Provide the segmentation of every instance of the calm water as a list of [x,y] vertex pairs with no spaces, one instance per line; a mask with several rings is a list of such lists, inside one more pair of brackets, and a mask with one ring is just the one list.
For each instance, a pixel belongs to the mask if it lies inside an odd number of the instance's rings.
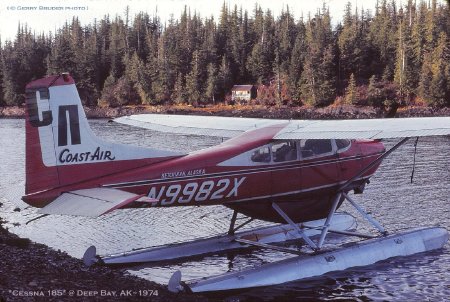
[[[107,216],[95,218],[55,216],[47,217],[25,225],[26,221],[38,216],[35,209],[29,208],[16,197],[22,195],[24,180],[24,120],[0,119],[0,198],[3,205],[0,209],[0,216],[8,221],[7,225],[11,231],[19,235],[64,251],[75,257],[81,258],[86,248],[94,243],[100,255],[142,247],[158,245],[226,232],[232,211],[220,206],[117,211]],[[443,250],[399,259],[392,259],[369,267],[353,269],[305,281],[260,289],[212,296],[213,300],[242,301],[309,301],[313,300],[404,301],[450,301],[450,248],[448,243]],[[412,141],[403,146],[384,162],[363,195],[354,197],[392,232],[414,226],[426,226],[441,225],[450,230],[450,137],[436,138],[424,138],[419,141],[414,182],[410,183],[414,147]],[[181,270],[185,280],[237,270],[289,257],[279,252],[256,251],[250,254],[228,255],[216,255],[193,261],[167,264],[161,267],[130,267],[129,272],[144,278],[165,284],[175,270]],[[101,120],[90,121],[94,132],[108,140],[165,149],[196,150],[219,143],[221,139],[169,135],[135,129]],[[359,220],[359,230],[368,229],[364,221]],[[18,213],[13,210],[18,206],[24,209]],[[344,206],[344,210],[354,213],[352,209]],[[387,141],[387,146],[392,145],[394,141]]]

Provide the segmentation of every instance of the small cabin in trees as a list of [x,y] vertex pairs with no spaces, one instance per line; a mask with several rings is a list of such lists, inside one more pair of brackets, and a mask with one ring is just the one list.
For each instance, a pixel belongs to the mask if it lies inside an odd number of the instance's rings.
[[252,99],[256,98],[257,92],[256,87],[253,85],[234,85],[232,89],[232,101],[249,101]]

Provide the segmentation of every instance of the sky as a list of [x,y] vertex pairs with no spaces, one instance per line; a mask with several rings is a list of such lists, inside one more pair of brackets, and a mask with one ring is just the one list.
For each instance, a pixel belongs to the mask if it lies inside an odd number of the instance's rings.
[[[151,15],[157,14],[164,23],[172,14],[176,20],[186,6],[190,7],[191,12],[197,11],[201,17],[219,16],[224,0],[119,0],[27,0],[0,0],[0,36],[2,41],[14,39],[19,23],[26,23],[36,33],[55,31],[63,25],[66,20],[71,20],[73,16],[78,16],[82,24],[88,24],[100,19],[107,14],[111,16],[119,15],[123,16],[126,7],[129,5],[131,16],[141,11],[145,11]],[[337,24],[342,17],[347,0],[296,0],[225,0],[226,4],[233,8],[235,4],[251,13],[257,2],[263,10],[270,9],[276,17],[288,5],[295,18],[299,19],[303,13],[305,17],[310,11],[312,15],[325,3],[330,9],[333,24]],[[351,0],[353,8],[357,7],[371,10],[373,12],[377,0]]]

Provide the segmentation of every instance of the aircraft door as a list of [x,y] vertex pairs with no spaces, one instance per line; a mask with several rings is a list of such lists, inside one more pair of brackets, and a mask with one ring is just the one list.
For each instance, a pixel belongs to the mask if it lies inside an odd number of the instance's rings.
[[317,140],[319,139],[307,139],[305,140],[300,140],[299,146],[302,163],[301,173],[302,179],[302,190],[306,192],[320,190],[326,190],[336,185],[339,181],[339,171],[337,162],[338,156],[336,152],[336,149],[331,139],[324,140],[326,139]]
[[[339,177],[343,180],[347,180],[354,176],[355,172],[353,171],[358,171],[362,168],[359,161],[349,160],[344,161],[340,160],[338,166],[339,166],[338,173],[339,171]],[[353,155],[360,155],[360,149],[356,147],[356,150],[350,150],[352,147],[351,140],[345,139],[336,139],[335,142],[336,148],[336,152],[339,158],[339,160],[349,156],[349,152],[353,153],[357,153]]]
[[274,201],[280,202],[281,201],[296,201],[293,192],[298,192],[301,187],[301,175],[299,165],[298,141],[292,140],[286,140],[284,141],[275,141],[271,144],[272,164],[271,182],[272,184],[272,196],[274,196]]

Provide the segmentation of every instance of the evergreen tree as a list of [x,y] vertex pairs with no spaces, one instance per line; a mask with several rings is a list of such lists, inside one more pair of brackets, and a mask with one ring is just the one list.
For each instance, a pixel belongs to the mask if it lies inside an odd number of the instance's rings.
[[207,68],[208,72],[208,78],[206,83],[205,96],[208,100],[215,104],[216,100],[216,96],[218,92],[218,80],[217,69],[213,63],[209,63]]
[[353,15],[351,12],[352,8],[349,1],[346,6],[342,30],[340,30],[338,38],[339,56],[339,70],[338,79],[345,79],[349,78],[351,73],[355,74],[358,78],[363,76],[365,60],[365,54],[364,50],[365,44],[365,40],[363,34],[362,23],[357,14]]
[[280,72],[285,75],[289,74],[289,69],[291,54],[296,41],[297,32],[297,28],[295,23],[294,18],[289,9],[289,6],[287,6],[286,11],[282,11],[275,25],[275,40],[278,41],[277,50],[279,63],[280,67]]
[[176,80],[172,95],[172,98],[174,102],[179,104],[185,102],[186,98],[185,91],[185,89],[183,81],[183,77],[181,73],[179,73]]
[[345,99],[345,103],[348,104],[355,104],[357,103],[359,99],[358,98],[357,87],[354,74],[352,73],[349,80],[349,83],[346,89]]
[[265,14],[262,26],[262,30],[257,42],[254,46],[248,61],[248,68],[253,80],[261,84],[266,83],[266,84],[271,80],[273,68],[273,62],[275,58],[274,45],[274,22],[273,17],[269,9]]
[[396,63],[394,77],[394,83],[396,83],[399,88],[399,94],[403,102],[403,98],[410,98],[413,93],[415,88],[417,84],[417,77],[414,71],[413,59],[412,55],[413,53],[412,48],[410,27],[408,25],[408,21],[401,13],[400,17],[404,18],[401,22],[399,26],[398,33],[398,45],[396,55]]
[[370,25],[369,33],[367,38],[369,43],[373,49],[374,55],[370,57],[374,70],[372,70],[372,74],[382,75],[386,81],[392,81],[393,74],[395,63],[395,53],[397,48],[396,29],[397,12],[395,6],[394,7],[395,2],[388,4],[387,0],[383,0],[378,8],[377,6],[377,11]]
[[15,71],[19,70],[19,65],[17,56],[13,46],[11,42],[7,41],[3,49],[2,54],[2,63],[3,81],[2,86],[3,96],[3,100],[6,105],[9,106],[19,105],[21,101],[20,95],[16,92],[20,89],[17,84],[17,80]]
[[48,63],[47,74],[57,74],[63,72],[73,72],[76,68],[77,63],[74,51],[80,47],[76,38],[72,39],[71,34],[70,26],[67,22],[63,27],[58,33],[55,37],[50,53],[47,59]]
[[289,68],[288,86],[290,91],[290,95],[296,100],[301,100],[300,87],[299,88],[300,81],[300,77],[303,71],[304,67],[306,54],[307,50],[306,37],[306,28],[303,20],[300,20],[297,26],[297,34],[294,46],[291,53]]
[[231,80],[231,73],[229,64],[225,56],[223,56],[221,64],[219,69],[218,80],[218,87],[219,93],[224,99],[227,94],[228,94],[233,84]]
[[300,80],[300,93],[304,102],[310,105],[317,106],[329,105],[334,99],[336,95],[335,81],[336,77],[335,70],[335,66],[336,42],[332,33],[330,16],[328,10],[324,7],[322,13],[316,14],[315,18],[309,21],[307,25],[306,38],[306,43],[309,47],[306,55],[304,68]]
[[191,69],[190,73],[186,76],[186,85],[187,99],[189,103],[189,104],[193,104],[196,105],[201,99],[202,94],[201,93],[200,71],[199,70],[199,55],[197,51],[195,51],[193,55],[193,57]]
[[20,105],[24,101],[23,97],[25,90],[25,85],[32,80],[45,75],[45,59],[48,53],[48,45],[46,40],[41,36],[37,37],[33,35],[27,26],[20,25],[14,42],[7,41],[2,49],[1,64],[3,81],[2,79],[3,102],[7,105]]
[[374,75],[370,77],[367,92],[367,100],[368,104],[372,106],[379,107],[383,104],[384,99],[383,98],[382,92],[379,86],[379,84],[377,80],[376,75]]
[[431,104],[437,106],[443,106],[449,103],[450,97],[450,48],[448,38],[445,32],[441,32],[438,40],[437,45],[432,54],[433,59],[433,63],[431,67],[433,75],[430,85],[430,91],[429,95]]
[[154,41],[158,44],[157,48],[152,48],[148,59],[147,68],[147,72],[149,75],[149,81],[151,81],[151,89],[153,93],[154,97],[153,103],[160,103],[168,101],[170,95],[169,86],[169,82],[171,78],[172,73],[170,72],[168,59],[167,58],[167,51],[166,42],[164,37],[160,37],[157,39],[153,36]]
[[117,79],[115,79],[113,75],[109,75],[106,79],[102,90],[101,95],[98,101],[98,105],[102,107],[117,106],[113,100],[114,89],[117,81]]
[[436,72],[433,76],[430,86],[429,103],[434,106],[439,106],[439,107],[443,106],[447,103],[450,96],[450,92],[448,90],[448,79],[445,73],[444,66],[440,65]]
[[422,99],[423,100],[428,103],[430,99],[430,90],[431,82],[433,78],[432,65],[432,58],[430,54],[426,53],[425,55],[424,53],[424,58],[421,70],[420,76],[420,80],[418,89],[418,93],[419,95]]
[[431,51],[436,45],[438,33],[437,34],[436,13],[437,1],[435,0],[431,0],[431,6],[427,11],[425,18],[425,25],[424,23],[425,31],[425,46],[428,51]]
[[109,38],[110,44],[108,50],[108,54],[110,65],[110,73],[116,78],[121,78],[124,73],[125,69],[124,63],[124,59],[128,53],[127,48],[126,27],[123,21],[120,17],[116,17],[114,21],[111,24],[110,36]]
[[139,103],[146,104],[151,103],[151,83],[152,83],[144,63],[138,56],[137,52],[135,52],[129,57],[125,57],[125,67],[126,65],[125,73],[125,77],[127,81],[129,81],[136,91],[139,96]]
[[280,55],[278,50],[277,48],[275,56],[275,59],[273,63],[273,71],[274,77],[273,82],[274,80],[276,88],[275,95],[275,104],[280,105],[282,100],[281,99],[281,77],[282,79],[281,62]]
[[414,72],[419,75],[423,61],[423,57],[426,43],[425,38],[425,28],[423,25],[425,22],[425,17],[427,13],[427,7],[425,2],[420,2],[418,10],[416,7],[416,15],[414,19],[414,23],[412,25],[412,45],[413,59],[412,61]]

